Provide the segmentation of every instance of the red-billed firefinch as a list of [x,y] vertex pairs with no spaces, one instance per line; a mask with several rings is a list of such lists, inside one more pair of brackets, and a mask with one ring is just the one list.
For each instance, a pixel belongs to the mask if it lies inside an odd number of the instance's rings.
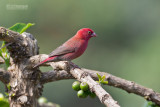
[[88,28],[82,28],[84,29],[80,29],[76,34],[76,35],[71,38],[63,44],[57,48],[53,51],[51,53],[48,58],[34,66],[34,68],[44,63],[48,62],[63,61],[69,61],[74,59],[82,55],[86,49],[88,45],[88,42],[91,37],[95,37],[96,35],[93,30],[92,30]]

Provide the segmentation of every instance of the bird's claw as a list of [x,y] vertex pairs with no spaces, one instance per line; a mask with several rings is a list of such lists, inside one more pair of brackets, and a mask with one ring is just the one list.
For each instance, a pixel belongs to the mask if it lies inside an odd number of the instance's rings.
[[71,62],[70,63],[73,67],[73,69],[77,68],[81,69],[79,66]]

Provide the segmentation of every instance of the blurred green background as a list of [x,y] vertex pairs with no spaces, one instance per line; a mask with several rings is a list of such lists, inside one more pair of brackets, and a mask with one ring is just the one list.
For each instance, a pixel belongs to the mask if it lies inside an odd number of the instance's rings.
[[[8,28],[18,22],[29,23],[35,23],[35,26],[26,31],[33,34],[38,41],[40,48],[40,53],[48,54],[55,48],[60,45],[75,34],[78,29],[87,27],[91,28],[97,33],[98,37],[91,39],[87,50],[81,57],[73,61],[81,67],[107,72],[125,79],[130,80],[150,88],[153,88],[154,90],[159,92],[160,86],[159,82],[160,68],[160,1],[158,0],[98,0],[30,0],[0,0],[0,26],[6,27]],[[99,102],[98,98],[94,99],[89,98],[85,99],[80,99],[76,97],[76,92],[72,90],[71,85],[74,80],[64,80],[46,84],[44,87],[43,96],[48,98],[48,100],[56,103],[61,105],[61,107],[105,107]],[[123,90],[108,86],[103,87],[112,95],[114,99],[118,101],[122,107],[142,107],[145,101],[143,98],[133,94],[129,94]],[[0,83],[0,92],[4,92],[4,85]],[[44,72],[52,69],[48,67],[43,67],[42,69]]]

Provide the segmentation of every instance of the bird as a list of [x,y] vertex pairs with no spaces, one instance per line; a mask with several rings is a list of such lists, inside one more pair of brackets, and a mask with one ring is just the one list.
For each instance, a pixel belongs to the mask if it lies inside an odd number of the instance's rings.
[[35,65],[33,68],[37,67],[44,63],[52,62],[63,61],[70,61],[82,55],[85,51],[88,45],[88,40],[89,42],[90,38],[95,37],[97,36],[95,32],[91,29],[89,28],[83,28],[79,30],[78,30],[76,34],[71,38],[60,46],[58,47],[50,53],[48,58],[47,58],[41,62]]

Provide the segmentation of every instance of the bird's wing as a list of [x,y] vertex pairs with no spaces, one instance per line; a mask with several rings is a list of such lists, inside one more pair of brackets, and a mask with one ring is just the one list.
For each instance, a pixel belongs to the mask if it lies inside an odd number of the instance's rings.
[[67,47],[63,45],[61,45],[61,46],[57,48],[53,51],[50,53],[49,57],[58,56],[63,55],[68,53],[72,53],[75,52],[75,48],[71,47]]

